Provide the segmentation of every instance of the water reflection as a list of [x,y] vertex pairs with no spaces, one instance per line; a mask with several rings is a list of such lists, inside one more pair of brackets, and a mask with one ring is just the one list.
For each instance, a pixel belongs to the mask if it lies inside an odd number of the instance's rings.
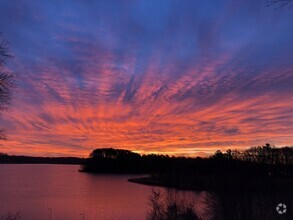
[[95,175],[78,172],[80,166],[62,165],[6,165],[0,165],[0,218],[10,212],[12,214],[20,211],[21,220],[45,220],[49,219],[50,212],[49,208],[52,208],[52,220],[79,220],[83,217],[79,214],[85,214],[85,220],[108,219],[144,219],[146,215],[148,194],[151,192],[151,187],[128,182],[127,179],[134,176],[120,175]]
[[[169,195],[169,201],[176,200],[182,202],[188,202],[185,210],[190,211],[190,203],[197,216],[190,215],[193,219],[197,218],[206,220],[219,219],[292,219],[292,191],[285,194],[281,194],[271,193],[267,194],[255,193],[219,193],[203,192],[177,191],[160,187],[154,187],[127,182],[127,178],[132,178],[135,176],[119,175],[96,175],[78,172],[79,166],[57,165],[12,165],[2,164],[0,167],[0,219],[9,213],[13,214],[19,212],[20,220],[49,220],[51,215],[51,220],[81,220],[84,215],[86,220],[107,219],[147,219],[149,213],[151,208],[150,203],[150,198],[153,190],[159,190],[165,195]],[[282,215],[277,214],[275,207],[279,202],[287,204],[287,213]],[[169,211],[174,214],[176,206],[173,206]]]

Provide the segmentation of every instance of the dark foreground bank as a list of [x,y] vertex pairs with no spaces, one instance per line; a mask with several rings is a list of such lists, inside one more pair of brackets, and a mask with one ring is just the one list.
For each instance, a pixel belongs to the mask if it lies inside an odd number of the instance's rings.
[[127,180],[130,182],[153,186],[159,186],[183,190],[203,191],[226,192],[244,191],[251,192],[282,192],[291,193],[293,196],[293,191],[292,187],[293,183],[293,178],[271,177],[262,177],[258,178],[246,177],[239,177],[235,178],[234,176],[230,177],[224,177],[219,175],[209,176],[198,176],[191,178],[183,178],[179,180],[178,178],[173,179],[173,178],[167,175],[165,176],[148,176],[137,178],[131,178]]

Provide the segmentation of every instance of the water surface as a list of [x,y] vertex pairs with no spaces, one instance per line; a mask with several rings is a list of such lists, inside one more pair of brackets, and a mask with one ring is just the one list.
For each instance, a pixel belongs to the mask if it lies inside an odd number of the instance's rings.
[[128,182],[127,179],[134,176],[120,175],[94,175],[86,173],[78,172],[80,166],[74,165],[52,165],[30,164],[20,165],[2,164],[0,167],[0,217],[9,212],[13,213],[20,211],[22,219],[50,219],[50,209],[52,209],[52,219],[58,219],[62,220],[71,219],[83,219],[81,214],[85,214],[86,219],[142,219],[146,216],[146,212],[148,207],[147,201],[152,187]]
[[[128,182],[127,179],[139,176],[131,175],[100,175],[78,172],[80,166],[74,165],[22,164],[0,164],[0,218],[9,212],[14,213],[20,212],[21,220],[49,220],[51,212],[51,220],[67,220],[83,219],[83,214],[85,220],[108,219],[146,219],[147,213],[150,208],[148,201],[153,189],[162,191],[165,195],[169,195],[175,192],[161,187],[154,187]],[[196,212],[204,219],[293,219],[292,215],[293,193],[289,192],[281,194],[277,193],[224,193],[176,191],[174,195],[189,200],[193,200]],[[283,215],[277,214],[275,207],[280,203],[287,203],[287,213]]]

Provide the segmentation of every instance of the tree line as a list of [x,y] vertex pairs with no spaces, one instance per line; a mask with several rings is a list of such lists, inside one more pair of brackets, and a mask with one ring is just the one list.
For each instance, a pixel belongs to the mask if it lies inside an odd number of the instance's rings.
[[84,163],[84,159],[83,158],[71,157],[41,157],[25,156],[7,155],[9,154],[0,153],[0,164],[4,164],[2,163],[9,164],[82,164]]
[[85,161],[82,170],[87,172],[108,173],[126,173],[169,174],[183,175],[194,174],[226,174],[235,175],[264,176],[292,176],[293,158],[293,147],[286,147],[278,148],[269,144],[264,144],[266,145],[251,148],[243,151],[235,150],[228,150],[224,153],[219,150],[215,152],[215,154],[207,158],[195,157],[178,157],[165,155],[155,154],[140,155],[140,154],[127,150],[110,148],[101,148],[93,150],[89,156]]

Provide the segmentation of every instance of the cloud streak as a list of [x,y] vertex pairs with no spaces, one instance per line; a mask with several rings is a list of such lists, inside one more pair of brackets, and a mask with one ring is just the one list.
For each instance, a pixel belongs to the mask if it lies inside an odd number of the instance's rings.
[[[18,154],[87,156],[94,147],[121,147],[143,153],[152,152],[193,155],[206,155],[212,153],[217,149],[241,148],[270,142],[277,145],[292,145],[293,117],[292,82],[293,36],[291,20],[293,15],[286,11],[275,11],[265,7],[265,2],[227,1],[138,1],[121,2],[113,1],[62,1],[57,4],[30,0],[32,1],[19,1],[18,5],[10,1],[3,1],[0,11],[0,23],[4,36],[9,40],[16,58],[8,67],[17,74],[18,84],[13,105],[2,121],[7,130],[10,141],[0,143],[1,147],[5,152]],[[9,23],[3,21],[3,18],[9,19]]]

